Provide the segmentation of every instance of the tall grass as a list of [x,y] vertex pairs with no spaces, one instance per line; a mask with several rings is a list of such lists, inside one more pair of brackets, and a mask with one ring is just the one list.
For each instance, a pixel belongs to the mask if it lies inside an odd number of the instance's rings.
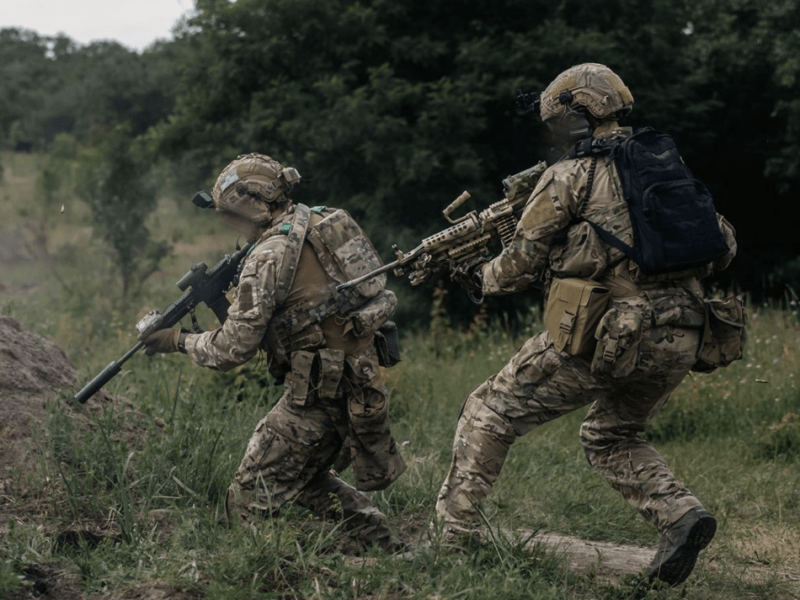
[[[577,437],[582,410],[537,429],[514,444],[500,478],[483,508],[493,541],[452,550],[433,543],[411,561],[370,550],[365,557],[352,557],[346,538],[333,523],[321,523],[294,506],[250,529],[223,526],[223,497],[253,429],[281,393],[256,362],[226,375],[202,370],[183,356],[134,357],[108,388],[122,398],[96,412],[64,409],[73,389],[52,403],[44,441],[50,452],[31,481],[30,494],[40,502],[40,516],[16,521],[4,530],[0,552],[0,597],[30,582],[20,578],[31,565],[52,564],[73,577],[85,597],[107,597],[156,582],[204,598],[532,598],[545,599],[700,598],[789,598],[798,593],[789,585],[800,576],[800,394],[797,387],[799,346],[797,316],[783,309],[751,309],[750,339],[743,360],[713,374],[688,377],[645,435],[656,444],[674,470],[720,519],[720,532],[687,585],[678,590],[651,590],[634,577],[612,584],[598,576],[572,574],[561,556],[524,547],[530,532],[545,531],[653,547],[657,536],[587,465]],[[432,329],[402,336],[403,362],[387,372],[393,429],[410,468],[389,490],[369,494],[409,544],[426,541],[437,492],[449,465],[452,438],[460,407],[470,390],[500,369],[526,338],[542,327],[537,307],[515,320],[525,326],[512,332],[501,319],[480,313],[468,331],[452,330],[434,294]],[[53,229],[55,264],[70,287],[46,275],[51,267],[32,259],[16,267],[0,310],[57,342],[77,364],[82,381],[134,344],[133,324],[145,309],[165,306],[178,292],[173,284],[192,262],[213,260],[232,246],[230,237],[198,220],[198,227],[178,225],[177,254],[134,305],[122,306],[109,291],[103,252],[85,237],[86,226],[77,217],[72,230]],[[4,156],[3,194],[12,199],[26,185],[25,165]],[[171,199],[163,199],[152,226],[172,229],[179,211]],[[19,216],[6,204],[6,228]],[[22,288],[26,281],[34,282],[36,294]]]

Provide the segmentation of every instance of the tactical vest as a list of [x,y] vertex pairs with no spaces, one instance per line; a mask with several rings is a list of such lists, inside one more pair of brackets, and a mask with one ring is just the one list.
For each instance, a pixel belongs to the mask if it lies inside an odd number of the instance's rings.
[[680,272],[704,266],[725,255],[729,251],[724,236],[720,230],[712,197],[706,187],[695,178],[683,162],[672,137],[649,128],[643,128],[627,138],[618,139],[588,138],[577,143],[568,154],[571,159],[610,153],[616,166],[633,228],[633,246],[629,246],[600,226],[587,219],[583,219],[593,227],[600,239],[627,255],[646,276]]
[[[311,208],[297,203],[292,219],[278,226],[266,235],[285,235],[287,239],[283,258],[279,268],[275,293],[276,312],[269,323],[265,340],[269,351],[280,365],[288,366],[291,353],[298,350],[324,346],[326,342],[320,323],[334,315],[346,315],[367,307],[375,322],[354,334],[366,338],[394,313],[395,302],[394,295],[385,290],[386,276],[380,275],[342,292],[336,291],[336,286],[382,266],[382,262],[373,245],[350,215],[345,210],[322,207]],[[298,305],[286,306],[286,301],[294,282],[304,242],[308,242],[328,278],[332,281],[319,296]]]

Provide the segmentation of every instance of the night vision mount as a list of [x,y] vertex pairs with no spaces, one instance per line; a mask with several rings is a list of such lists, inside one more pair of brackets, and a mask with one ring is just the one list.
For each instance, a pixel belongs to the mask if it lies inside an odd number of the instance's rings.
[[525,112],[539,112],[540,104],[540,93],[525,93],[518,89],[518,93],[516,99],[516,105]]
[[206,191],[198,191],[192,199],[193,204],[200,208],[204,209],[213,208],[213,201],[211,195]]

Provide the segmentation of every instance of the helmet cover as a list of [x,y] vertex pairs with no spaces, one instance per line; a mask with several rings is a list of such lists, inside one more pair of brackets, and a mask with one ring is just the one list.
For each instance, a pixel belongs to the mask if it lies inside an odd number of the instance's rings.
[[619,76],[606,66],[598,63],[584,63],[570,68],[559,74],[541,95],[540,116],[545,121],[562,117],[572,110],[582,107],[591,115],[600,121],[619,118],[628,114],[632,109],[633,97],[630,91]]
[[285,168],[277,161],[266,155],[253,153],[245,155],[241,155],[225,167],[218,177],[211,194],[216,211],[239,217],[261,227],[271,222],[271,212],[270,205],[281,204],[287,200],[287,194],[301,179],[295,168]]

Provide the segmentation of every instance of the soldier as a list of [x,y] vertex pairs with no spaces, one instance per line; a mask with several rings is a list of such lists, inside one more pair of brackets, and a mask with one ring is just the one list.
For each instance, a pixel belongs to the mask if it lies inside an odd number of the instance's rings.
[[[513,441],[537,426],[591,403],[579,434],[589,464],[662,534],[658,550],[650,568],[650,577],[675,585],[687,579],[699,554],[716,533],[716,520],[672,473],[654,447],[638,436],[696,362],[706,313],[699,279],[727,266],[737,251],[733,228],[711,208],[712,228],[720,240],[715,260],[701,266],[648,277],[611,237],[622,241],[629,248],[635,245],[632,220],[621,189],[620,174],[610,153],[590,150],[622,141],[633,133],[617,121],[630,112],[634,97],[619,77],[603,64],[584,64],[570,68],[558,76],[540,96],[540,115],[554,135],[573,151],[543,173],[522,214],[511,243],[498,256],[457,277],[464,286],[488,295],[508,294],[542,284],[547,297],[545,323],[557,323],[528,340],[501,371],[476,388],[467,398],[458,421],[451,466],[439,494],[435,512],[448,540],[473,530],[480,504],[489,493]],[[586,325],[584,339],[571,339],[578,331],[581,311],[559,310],[559,306],[579,305],[596,296],[600,303],[596,318]]]
[[[198,335],[165,328],[145,338],[146,353],[181,351],[201,366],[225,371],[249,361],[263,348],[269,369],[279,383],[285,379],[285,391],[276,406],[257,424],[225,501],[229,522],[274,515],[286,501],[306,507],[319,517],[342,520],[346,529],[363,544],[376,544],[388,551],[400,549],[388,527],[386,518],[360,490],[382,490],[403,473],[405,465],[389,429],[387,397],[375,345],[377,331],[393,313],[397,299],[385,286],[386,278],[377,278],[346,293],[336,293],[336,284],[381,265],[380,260],[365,234],[345,211],[293,203],[288,194],[300,181],[299,173],[262,154],[241,155],[221,172],[212,191],[213,207],[226,221],[256,243],[243,262],[235,295],[224,325]],[[330,470],[335,463],[340,470],[352,462],[355,476],[355,488],[345,483]]]

